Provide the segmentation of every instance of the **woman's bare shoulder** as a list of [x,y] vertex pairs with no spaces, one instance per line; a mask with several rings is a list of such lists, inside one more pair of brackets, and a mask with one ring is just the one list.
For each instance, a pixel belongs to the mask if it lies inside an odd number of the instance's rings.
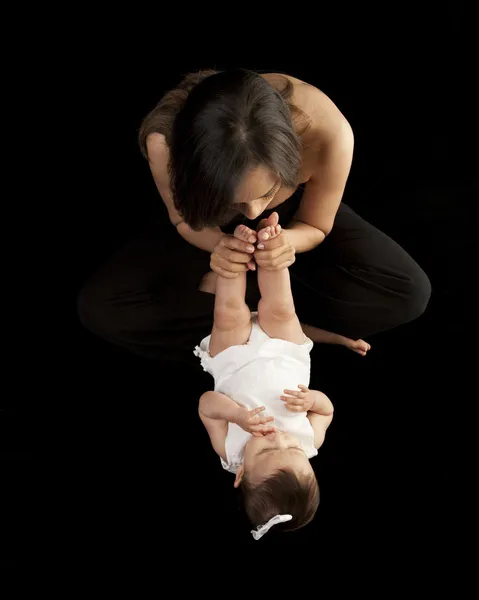
[[270,73],[262,75],[269,83],[278,89],[284,86],[284,78],[290,81],[293,86],[293,90],[289,102],[296,107],[310,119],[310,124],[307,135],[312,138],[318,135],[322,137],[330,131],[335,129],[345,118],[333,101],[321,90],[317,87],[309,83],[287,74],[275,73]]
[[162,133],[157,132],[153,132],[148,135],[146,142],[149,154],[160,154],[162,155],[169,152],[168,146],[165,135]]

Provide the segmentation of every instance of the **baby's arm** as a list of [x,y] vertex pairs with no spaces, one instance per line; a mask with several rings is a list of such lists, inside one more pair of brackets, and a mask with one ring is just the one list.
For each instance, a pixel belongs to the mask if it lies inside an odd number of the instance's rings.
[[307,414],[307,418],[309,419],[314,432],[314,446],[318,449],[324,442],[326,431],[332,421],[334,408],[328,397],[323,393],[317,390],[309,390],[309,394],[313,395],[314,402]]
[[241,409],[240,405],[224,394],[214,391],[206,391],[201,397],[199,403],[199,415],[202,420],[204,418],[212,420],[222,420],[228,422],[236,422],[238,419],[239,413]]
[[329,416],[333,414],[334,410],[333,404],[327,396],[322,392],[318,390],[309,390],[308,395],[313,399],[313,403],[307,411],[325,416]]
[[213,391],[207,391],[201,397],[199,403],[199,416],[207,431],[214,450],[221,457],[226,461],[225,441],[228,429],[228,422],[235,422],[240,406],[229,397],[221,393]]
[[226,460],[225,441],[228,429],[228,422],[236,424],[249,433],[255,436],[260,436],[272,431],[274,431],[274,427],[269,423],[273,420],[273,416],[265,417],[260,415],[266,408],[263,406],[250,410],[240,405],[224,394],[214,391],[208,391],[201,396],[199,404],[199,416],[208,432],[213,447],[217,454]]
[[304,384],[299,384],[300,391],[285,389],[281,398],[286,404],[286,408],[293,412],[298,412],[307,411],[307,416],[312,426],[314,433],[314,442],[315,448],[319,448],[323,443],[326,431],[332,421],[334,408],[330,400],[324,393],[317,390],[310,390]]

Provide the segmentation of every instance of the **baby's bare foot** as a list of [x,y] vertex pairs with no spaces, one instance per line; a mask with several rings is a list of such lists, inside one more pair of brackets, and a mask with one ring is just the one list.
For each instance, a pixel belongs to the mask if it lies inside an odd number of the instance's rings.
[[367,353],[371,348],[370,344],[361,339],[355,341],[351,339],[347,339],[345,346],[355,352],[365,357]]
[[[258,242],[259,242],[257,247],[260,249],[264,248],[262,242],[274,240],[276,238],[281,235],[281,227],[279,224],[274,226],[268,226],[262,229],[257,233],[258,237]],[[276,244],[268,244],[268,249],[273,249],[277,247]],[[282,244],[278,239],[278,246]]]
[[253,244],[257,242],[256,232],[244,225],[238,225],[235,229],[233,235],[237,238],[244,241],[249,242],[247,243]]

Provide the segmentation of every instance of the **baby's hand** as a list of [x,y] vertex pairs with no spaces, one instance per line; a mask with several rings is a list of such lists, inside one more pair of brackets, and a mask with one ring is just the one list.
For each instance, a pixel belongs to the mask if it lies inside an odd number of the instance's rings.
[[241,428],[254,436],[259,437],[275,431],[274,426],[266,424],[274,420],[273,416],[265,417],[260,417],[259,414],[266,409],[262,406],[249,411],[243,407],[239,408],[237,423]]
[[293,412],[309,411],[314,404],[314,398],[310,391],[306,386],[299,384],[300,391],[296,391],[285,389],[284,392],[288,396],[281,396],[281,400],[285,401],[287,409]]

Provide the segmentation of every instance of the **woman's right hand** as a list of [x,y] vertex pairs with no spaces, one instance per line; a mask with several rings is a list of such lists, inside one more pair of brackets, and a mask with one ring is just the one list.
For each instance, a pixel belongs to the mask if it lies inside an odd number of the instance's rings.
[[255,271],[256,267],[253,256],[255,248],[252,244],[237,238],[232,235],[224,234],[216,245],[211,255],[210,264],[211,269],[220,276],[228,278],[235,278],[250,269]]

